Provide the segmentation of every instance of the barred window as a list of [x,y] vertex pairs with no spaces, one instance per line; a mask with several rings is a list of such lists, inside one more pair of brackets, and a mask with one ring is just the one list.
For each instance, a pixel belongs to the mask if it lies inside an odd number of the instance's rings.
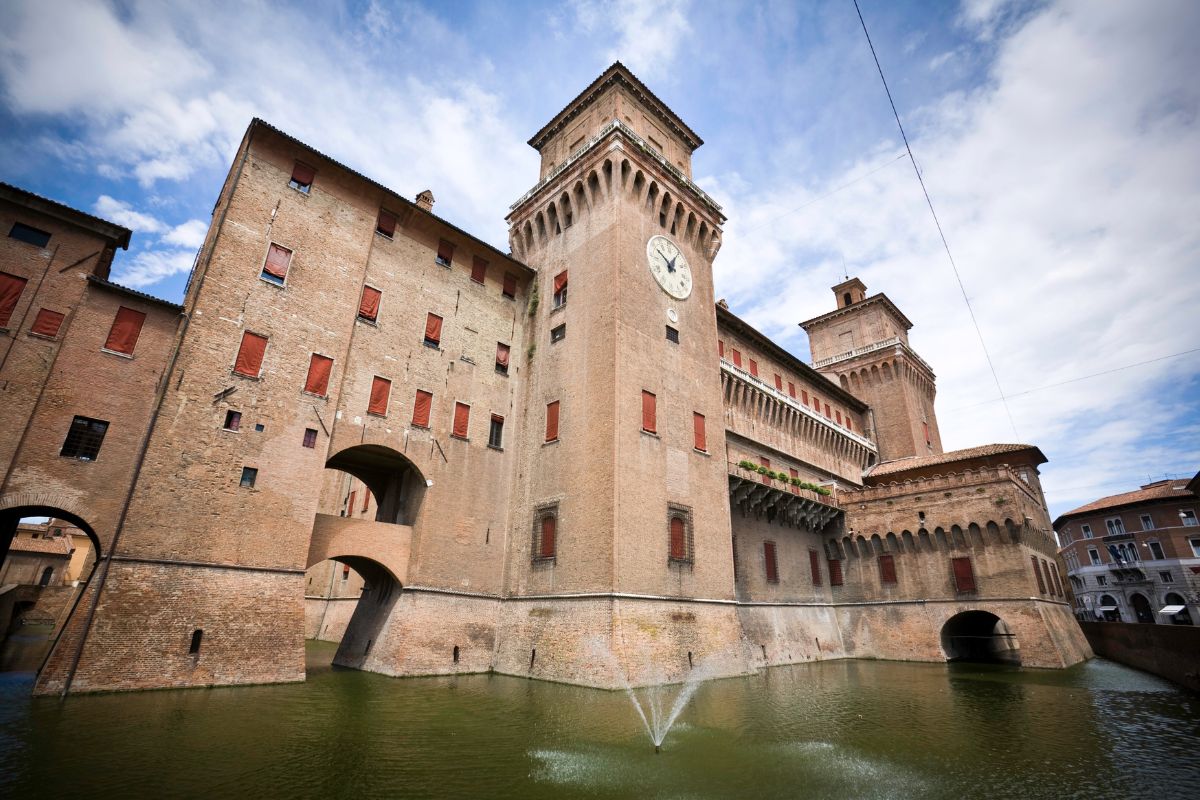
[[693,518],[691,509],[685,506],[670,504],[668,508],[668,564],[689,565],[694,564],[694,547]]
[[60,455],[87,461],[92,461],[96,460],[110,422],[75,415],[61,450]]
[[558,508],[557,504],[540,507],[535,514],[533,530],[532,557],[532,562],[551,562],[556,559],[558,526]]

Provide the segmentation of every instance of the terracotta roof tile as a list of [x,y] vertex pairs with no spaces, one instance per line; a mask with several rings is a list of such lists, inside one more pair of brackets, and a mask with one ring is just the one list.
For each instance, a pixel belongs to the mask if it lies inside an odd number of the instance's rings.
[[914,469],[971,459],[1029,450],[1034,451],[1040,459],[1039,463],[1044,463],[1046,459],[1037,448],[1029,444],[991,444],[932,455],[912,457],[881,462],[865,474],[873,478]]
[[1187,489],[1189,479],[1177,479],[1160,481],[1142,486],[1137,490],[1104,497],[1064,513],[1059,519],[1117,507],[1157,500],[1194,497],[1195,495]]
[[70,555],[70,537],[63,537],[28,539],[22,537],[13,539],[9,551],[16,552],[41,553],[63,555]]

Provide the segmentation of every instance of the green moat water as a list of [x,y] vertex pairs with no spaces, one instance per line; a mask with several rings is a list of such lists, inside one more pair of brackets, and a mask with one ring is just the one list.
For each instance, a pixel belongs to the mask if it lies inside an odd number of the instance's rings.
[[656,756],[626,695],[502,676],[402,679],[330,668],[333,646],[309,644],[309,680],[303,684],[71,697],[67,702],[28,698],[32,676],[0,675],[0,797],[315,797],[623,798],[784,797],[799,798],[1194,798],[1200,795],[1200,698],[1144,674],[1099,659],[1061,672],[998,667],[843,661],[771,669],[754,676],[709,682],[700,687]]

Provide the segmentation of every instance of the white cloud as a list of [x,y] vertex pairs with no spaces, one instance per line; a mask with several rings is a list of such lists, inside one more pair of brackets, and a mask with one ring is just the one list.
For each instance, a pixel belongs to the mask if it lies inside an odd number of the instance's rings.
[[161,242],[193,250],[197,249],[203,244],[208,228],[208,224],[202,220],[194,219],[176,226],[161,237]]
[[115,263],[116,268],[112,278],[114,282],[134,288],[140,289],[154,284],[168,277],[188,272],[193,264],[195,253],[187,250],[148,250],[136,254],[130,259],[123,259]]
[[598,0],[578,0],[575,5],[577,23],[584,31],[592,33],[609,33],[617,38],[607,53],[607,61],[621,60],[644,80],[663,79],[691,29],[687,19],[689,0],[612,0],[605,2]]
[[129,203],[115,199],[107,195],[100,195],[93,206],[93,211],[97,216],[140,233],[158,233],[166,230],[167,226],[155,217],[136,211]]

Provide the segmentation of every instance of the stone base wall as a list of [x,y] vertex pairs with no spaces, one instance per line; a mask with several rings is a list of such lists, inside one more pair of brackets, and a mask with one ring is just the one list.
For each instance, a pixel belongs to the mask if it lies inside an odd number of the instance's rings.
[[825,605],[748,605],[738,606],[738,613],[749,649],[750,664],[755,668],[841,658],[846,656],[836,607]]
[[341,642],[358,602],[359,597],[327,598],[305,597],[305,638],[331,642]]
[[1148,672],[1171,681],[1195,692],[1200,692],[1200,659],[1196,658],[1200,650],[1200,628],[1192,626],[1103,622],[1079,622],[1079,626],[1096,654],[1125,665]]

